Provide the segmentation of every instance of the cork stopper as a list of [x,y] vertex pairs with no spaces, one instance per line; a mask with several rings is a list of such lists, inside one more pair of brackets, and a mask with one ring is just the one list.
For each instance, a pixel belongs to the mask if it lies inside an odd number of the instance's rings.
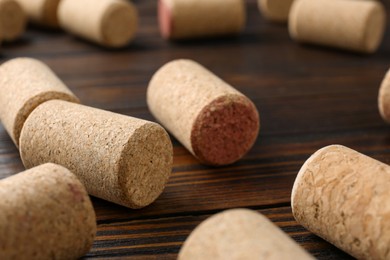
[[57,28],[59,25],[57,15],[57,11],[60,0],[16,0],[22,7],[27,14],[31,22],[44,26],[48,27]]
[[248,98],[203,67],[192,60],[176,60],[165,65],[156,72],[150,82],[147,92],[147,100],[148,106],[153,115],[195,156],[204,164],[217,165],[224,165],[234,163],[245,155],[253,145],[258,135],[260,123],[258,111],[255,106]]
[[315,259],[301,248],[295,242],[264,216],[254,211],[245,209],[234,209],[225,211],[209,218],[200,224],[188,237],[180,251],[178,260],[197,260],[206,259],[223,260],[228,259],[232,260],[249,259],[262,259],[269,260],[273,259],[277,260],[282,259]]
[[365,53],[372,53],[377,50],[382,40],[386,25],[386,13],[384,7],[379,1],[371,0],[364,1],[344,0],[334,0],[330,1],[316,0],[296,0],[292,6],[289,18],[289,31],[292,38],[300,42],[310,43],[339,48]]
[[245,4],[243,0],[215,0],[211,1],[207,0],[159,0],[158,5],[158,16],[161,35],[167,39],[184,39],[204,37],[212,37],[226,35],[232,35],[240,33],[245,25],[246,15]]
[[294,184],[291,199],[291,203],[294,217],[302,226],[358,259],[388,259],[390,255],[390,207],[388,202],[390,198],[390,191],[388,187],[390,180],[390,166],[373,159],[341,145],[331,145],[317,151],[305,162],[298,174]]
[[27,19],[26,15],[20,4],[14,0],[0,0],[0,19],[1,35],[4,40],[8,41],[12,41],[18,38],[24,33],[26,25]]
[[41,62],[37,60],[29,58],[18,58],[5,62],[0,67],[0,119],[2,123],[17,147],[19,144],[19,138],[21,130],[25,121],[31,112],[39,105],[47,100],[60,99],[75,102],[79,102],[79,100],[47,66]]
[[23,164],[28,168],[48,162],[53,162],[68,168],[77,176],[86,187],[89,194],[130,208],[139,208],[149,205],[161,194],[169,178],[172,168],[173,153],[170,138],[164,129],[157,124],[151,122],[81,105],[59,100],[52,100],[44,103],[37,107],[26,120],[20,138],[20,151]]
[[92,204],[82,184],[70,171],[63,167],[53,164],[44,164],[0,181],[0,243],[1,247],[0,254],[0,259],[77,259],[87,253],[91,248],[96,232],[96,219]]
[[89,40],[106,47],[117,48],[127,46],[133,38],[137,27],[137,12],[135,6],[128,1],[120,0],[82,0],[62,0],[60,4],[58,14],[61,26],[69,32]]
[[378,104],[380,113],[383,119],[384,120],[388,123],[390,123],[390,69],[386,74],[381,84],[378,97]]
[[286,23],[288,20],[290,9],[292,4],[294,0],[258,0],[258,6],[263,16],[267,19],[274,22]]

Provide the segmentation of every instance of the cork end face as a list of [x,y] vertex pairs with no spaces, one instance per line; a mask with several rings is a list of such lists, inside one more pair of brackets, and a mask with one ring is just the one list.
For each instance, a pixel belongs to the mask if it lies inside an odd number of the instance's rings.
[[48,1],[44,1],[43,11],[42,16],[42,20],[38,22],[41,23],[39,24],[52,28],[58,28],[59,26],[59,21],[57,13],[58,7],[61,0],[46,0]]
[[248,152],[255,142],[259,131],[260,125],[259,114],[253,103],[245,97],[240,95],[225,95],[213,101],[208,105],[204,107],[194,122],[191,133],[191,145],[195,155],[202,163],[215,166],[232,164],[240,159]]
[[258,0],[258,5],[260,10],[264,17],[274,22],[285,23],[286,23],[288,19],[291,6],[293,2],[292,0]]
[[8,41],[12,41],[18,38],[22,35],[25,30],[26,25],[27,21],[27,18],[24,11],[20,5],[16,1],[12,1],[2,1],[0,4],[0,23],[2,24],[2,28],[1,33],[4,40]]
[[163,38],[167,39],[171,38],[173,31],[173,20],[171,8],[165,0],[159,0],[158,3],[158,17],[160,33],[161,34]]
[[138,17],[137,12],[134,6],[127,2],[114,2],[107,10],[101,22],[101,27],[102,43],[107,47],[118,48],[126,46],[134,37],[136,30],[138,21]]
[[292,39],[297,40],[299,39],[298,28],[298,19],[299,15],[300,5],[303,1],[299,0],[295,0],[292,4],[290,10],[288,20],[288,28],[289,34]]
[[386,75],[381,84],[378,97],[378,105],[381,117],[383,118],[383,120],[390,124],[390,69],[386,74]]
[[157,124],[153,123],[148,123],[136,130],[136,131],[124,148],[121,157],[119,165],[119,182],[122,188],[124,199],[124,206],[132,208],[141,208],[150,204],[158,198],[163,191],[172,171],[173,155],[173,149],[169,136],[163,128]]
[[364,40],[364,48],[367,53],[374,53],[379,47],[382,41],[386,26],[386,12],[384,6],[379,2],[373,0],[371,10],[368,15],[366,24]]

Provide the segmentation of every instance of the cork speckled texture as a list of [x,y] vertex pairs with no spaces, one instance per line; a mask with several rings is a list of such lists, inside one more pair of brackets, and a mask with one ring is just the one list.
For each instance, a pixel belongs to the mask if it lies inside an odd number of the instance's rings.
[[289,18],[289,31],[292,38],[300,42],[310,43],[339,48],[365,53],[372,53],[377,50],[382,40],[386,24],[386,15],[384,7],[379,1],[371,0],[362,1],[346,0],[334,0],[330,1],[316,0],[296,0],[292,7]]
[[58,6],[61,0],[16,0],[23,8],[27,14],[30,20],[35,23],[43,26],[55,28],[59,26],[57,15]]
[[82,37],[106,47],[116,48],[125,46],[130,43],[134,36],[136,31],[138,18],[137,12],[135,6],[130,2],[122,0],[82,0],[62,0],[60,4],[58,14],[61,26],[66,30],[78,36]]
[[289,14],[291,6],[294,0],[258,0],[258,5],[261,12],[264,17],[269,20],[276,22],[282,22],[284,23],[288,21]]
[[390,198],[390,166],[382,163],[341,145],[332,145],[321,149],[314,153],[305,163],[299,172],[293,187],[291,202],[294,217],[298,222],[310,231],[328,241],[346,252],[359,259],[390,259],[390,253]]
[[383,119],[388,123],[390,123],[390,69],[386,74],[381,84],[378,97],[378,104],[380,113]]
[[65,168],[54,164],[45,164],[0,181],[0,259],[76,259],[87,253],[91,248],[96,232],[96,219],[92,204],[83,186],[73,173]]
[[176,60],[166,64],[155,73],[149,84],[147,92],[147,100],[148,106],[153,115],[194,155],[203,163],[213,165],[224,165],[233,163],[245,155],[255,142],[259,131],[260,123],[258,111],[254,105],[249,99],[196,62],[189,60]]
[[163,0],[159,0],[159,6],[158,11],[160,30],[163,37],[169,39],[183,39],[203,37],[207,37],[238,34],[245,27],[246,15],[245,5],[243,0]]
[[162,193],[172,170],[173,151],[171,142],[167,133],[160,125],[151,122],[81,105],[58,100],[44,102],[33,111],[26,121],[21,134],[20,143],[20,151],[23,163],[28,168],[47,162],[57,163],[66,167],[76,174],[86,187],[89,194],[131,208],[139,208],[149,205]]
[[14,0],[0,0],[0,24],[1,32],[0,34],[3,39],[7,41],[12,41],[18,38],[24,33],[27,21],[26,15],[20,4]]
[[17,58],[6,62],[0,66],[0,120],[16,145],[18,146],[20,133],[24,123],[28,116],[38,105],[48,100],[59,99],[74,102],[79,102],[79,100],[45,64],[37,60],[29,58]]
[[190,235],[185,242],[179,254],[178,260],[199,260],[208,259],[221,260],[262,259],[269,260],[273,259],[277,260],[282,259],[314,259],[289,237],[264,216],[254,211],[245,209],[232,209],[215,215],[202,222]]

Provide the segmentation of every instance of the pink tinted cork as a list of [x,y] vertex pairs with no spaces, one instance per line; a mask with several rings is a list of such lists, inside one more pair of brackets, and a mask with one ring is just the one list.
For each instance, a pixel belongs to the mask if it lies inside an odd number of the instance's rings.
[[76,177],[66,168],[53,164],[45,164],[0,181],[0,259],[76,259],[87,253],[91,248],[96,232],[96,219],[92,204],[84,187]]
[[386,74],[381,84],[379,92],[378,99],[379,110],[382,117],[387,123],[390,123],[390,69]]
[[167,39],[184,39],[238,34],[242,30],[245,25],[246,15],[245,4],[243,0],[162,0],[158,0],[158,15],[160,30],[163,37]]
[[86,187],[89,194],[130,208],[139,208],[149,205],[162,193],[172,170],[172,161],[173,154],[171,141],[165,130],[157,124],[151,122],[81,105],[53,99],[42,104],[33,111],[25,122],[20,139],[20,153],[24,165],[29,168],[48,162],[56,163],[70,169],[81,181]]
[[166,64],[155,73],[149,84],[147,92],[147,100],[148,106],[153,115],[195,156],[204,164],[215,165],[227,165],[235,162],[244,156],[253,145],[258,135],[260,123],[259,114],[254,104],[245,96],[196,62],[189,60],[176,60]]
[[288,21],[289,14],[291,6],[294,0],[258,0],[258,5],[261,12],[263,16],[267,19],[271,21],[285,23]]
[[264,216],[254,211],[245,209],[232,209],[215,215],[207,219],[198,226],[188,237],[180,251],[178,260],[200,260],[205,259],[224,260],[228,259],[232,260],[253,259],[275,260],[284,259],[314,259],[305,250],[300,247],[295,242]]
[[3,39],[7,41],[12,41],[18,38],[24,33],[27,21],[27,18],[25,13],[21,6],[17,1],[13,0],[0,0],[0,24],[1,32],[0,34]]
[[29,58],[16,58],[4,63],[0,67],[0,120],[16,145],[18,146],[20,133],[24,123],[31,112],[39,105],[47,100],[58,99],[74,102],[79,102],[78,98],[74,95],[52,71],[52,70],[43,63],[37,60]]
[[358,259],[390,259],[390,191],[389,187],[390,179],[390,166],[373,159],[341,145],[331,145],[317,151],[305,162],[298,174],[294,184],[291,199],[293,214],[298,223],[310,231],[328,241]]
[[330,1],[316,0],[296,0],[292,6],[289,18],[289,31],[292,38],[300,42],[316,44],[344,49],[365,53],[372,53],[377,50],[382,40],[386,25],[386,13],[384,7],[379,1],[371,0],[360,1],[350,0],[334,0]]
[[138,16],[135,6],[128,1],[122,0],[82,0],[62,0],[60,4],[58,14],[61,26],[65,30],[78,36],[89,40],[106,47],[115,48],[123,47],[129,44],[136,32]]
[[22,7],[27,14],[30,20],[34,23],[48,27],[55,28],[59,26],[57,15],[57,11],[60,0],[16,0]]

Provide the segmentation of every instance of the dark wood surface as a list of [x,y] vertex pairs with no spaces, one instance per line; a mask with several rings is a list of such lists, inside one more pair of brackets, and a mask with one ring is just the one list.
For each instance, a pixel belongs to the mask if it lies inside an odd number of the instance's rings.
[[[136,39],[128,48],[115,51],[104,49],[61,32],[43,30],[32,27],[19,42],[4,45],[1,54],[1,62],[20,56],[34,57],[46,62],[86,105],[92,106],[143,119],[154,120],[147,108],[145,96],[148,83],[154,72],[161,66],[172,59],[183,58],[195,59],[252,99],[261,112],[261,132],[254,148],[239,162],[228,167],[212,168],[200,165],[174,138],[174,167],[172,176],[164,193],[154,204],[142,210],[132,210],[95,198],[93,200],[98,222],[98,234],[93,248],[86,257],[142,259],[175,259],[183,242],[196,225],[209,216],[225,209],[241,207],[254,209],[264,214],[285,231],[302,246],[319,259],[348,259],[349,256],[307,231],[295,222],[291,214],[290,195],[295,176],[306,159],[319,148],[332,144],[343,144],[386,163],[390,163],[390,128],[380,118],[377,107],[377,97],[379,86],[390,63],[390,33],[388,29],[383,44],[376,54],[367,56],[325,48],[300,45],[289,39],[286,26],[267,22],[260,15],[254,0],[247,1],[248,19],[246,30],[238,37],[173,43],[165,41],[159,36],[156,18],[156,2],[151,0],[140,0],[135,2],[139,9],[140,25]],[[0,126],[0,179],[24,170],[18,152],[2,126]]]

